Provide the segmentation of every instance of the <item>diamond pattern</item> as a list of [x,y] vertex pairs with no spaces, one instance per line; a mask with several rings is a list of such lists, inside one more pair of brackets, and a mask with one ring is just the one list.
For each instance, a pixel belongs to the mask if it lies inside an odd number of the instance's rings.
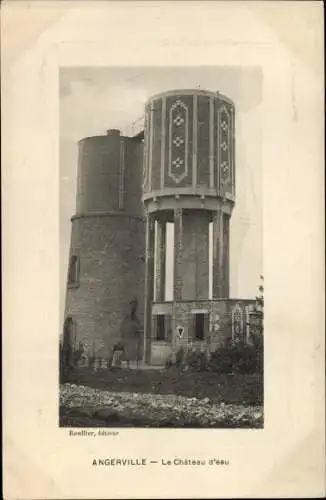
[[223,181],[227,180],[229,176],[230,171],[229,164],[225,161],[221,163],[221,172]]
[[183,161],[184,163],[183,159],[182,159],[179,157],[176,158],[176,159],[172,161],[172,164],[177,168],[178,168],[183,165]]
[[219,149],[218,153],[220,168],[220,178],[222,194],[228,192],[232,187],[232,168],[233,168],[231,155],[232,143],[230,142],[232,139],[231,133],[232,133],[231,127],[232,127],[231,115],[226,106],[222,106],[218,112],[219,120],[219,128],[218,135]]
[[179,147],[184,143],[184,139],[181,137],[177,136],[173,141],[174,144],[178,147]]
[[176,126],[179,126],[184,123],[184,118],[179,115],[177,115],[174,119],[173,121]]
[[188,174],[188,108],[186,104],[179,99],[177,99],[171,107],[169,113],[169,176],[178,185]]
[[222,120],[220,125],[222,130],[225,131],[227,130],[227,125],[226,121]]
[[224,174],[228,174],[229,170],[229,166],[227,162],[225,162],[225,161],[221,163],[221,168]]

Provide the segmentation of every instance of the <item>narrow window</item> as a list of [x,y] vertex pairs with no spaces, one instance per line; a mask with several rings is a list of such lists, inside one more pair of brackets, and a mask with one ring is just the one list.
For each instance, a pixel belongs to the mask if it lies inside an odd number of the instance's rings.
[[79,283],[79,260],[77,256],[76,255],[72,255],[70,259],[69,267],[68,282],[69,285],[74,285]]
[[157,320],[156,325],[157,326],[156,333],[156,340],[159,341],[164,341],[166,336],[165,333],[165,316],[162,314],[161,314],[157,316]]
[[201,313],[196,313],[198,314],[195,314],[195,339],[198,340],[204,340],[205,336],[205,314]]

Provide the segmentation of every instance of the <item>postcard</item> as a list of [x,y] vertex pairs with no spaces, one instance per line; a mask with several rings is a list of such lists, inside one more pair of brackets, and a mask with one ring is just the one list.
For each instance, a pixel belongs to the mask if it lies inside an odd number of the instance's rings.
[[324,387],[323,136],[322,8],[320,2],[175,2],[155,1],[35,2],[4,2],[2,25],[3,106],[4,362],[4,449],[5,499],[163,498],[318,497],[325,493]]

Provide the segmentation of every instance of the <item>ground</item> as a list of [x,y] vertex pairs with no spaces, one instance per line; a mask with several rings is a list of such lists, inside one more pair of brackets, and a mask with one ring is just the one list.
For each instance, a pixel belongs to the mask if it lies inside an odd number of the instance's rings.
[[121,427],[130,426],[153,427],[231,427],[236,428],[246,427],[261,428],[263,424],[263,386],[261,377],[254,375],[232,374],[225,375],[208,372],[180,372],[176,367],[168,370],[111,370],[94,375],[87,371],[80,373],[66,384],[60,385],[60,425],[66,427]]

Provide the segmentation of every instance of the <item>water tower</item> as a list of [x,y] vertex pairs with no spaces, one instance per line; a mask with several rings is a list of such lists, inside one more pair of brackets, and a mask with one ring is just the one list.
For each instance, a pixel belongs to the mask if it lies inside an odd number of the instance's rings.
[[[137,343],[129,327],[125,327],[127,320],[127,326],[131,324],[135,315],[135,299],[138,304],[137,313],[140,325],[143,321],[144,254],[145,250],[145,228],[141,198],[141,186],[143,151],[142,137],[126,137],[121,135],[119,130],[108,130],[106,135],[89,137],[79,140],[76,212],[72,218],[72,225],[65,313],[65,326],[71,342],[82,342],[86,348],[87,354],[109,359],[115,343],[122,340],[132,352],[130,358],[135,358]],[[128,338],[120,338],[125,334]]]
[[[145,362],[151,362],[151,346],[154,328],[157,340],[172,329],[164,323],[164,314],[159,315],[153,314],[156,302],[161,304],[161,311],[166,310],[170,321],[176,326],[173,305],[165,305],[166,227],[167,223],[174,223],[173,276],[173,304],[209,300],[209,283],[212,279],[213,300],[229,298],[229,224],[235,201],[235,135],[234,131],[235,109],[232,101],[220,93],[196,89],[168,91],[154,96],[147,101],[145,108],[144,157],[143,170],[143,191],[142,196],[146,217],[146,255],[144,324],[145,328]],[[211,279],[209,261],[209,225],[213,222],[213,262]]]

